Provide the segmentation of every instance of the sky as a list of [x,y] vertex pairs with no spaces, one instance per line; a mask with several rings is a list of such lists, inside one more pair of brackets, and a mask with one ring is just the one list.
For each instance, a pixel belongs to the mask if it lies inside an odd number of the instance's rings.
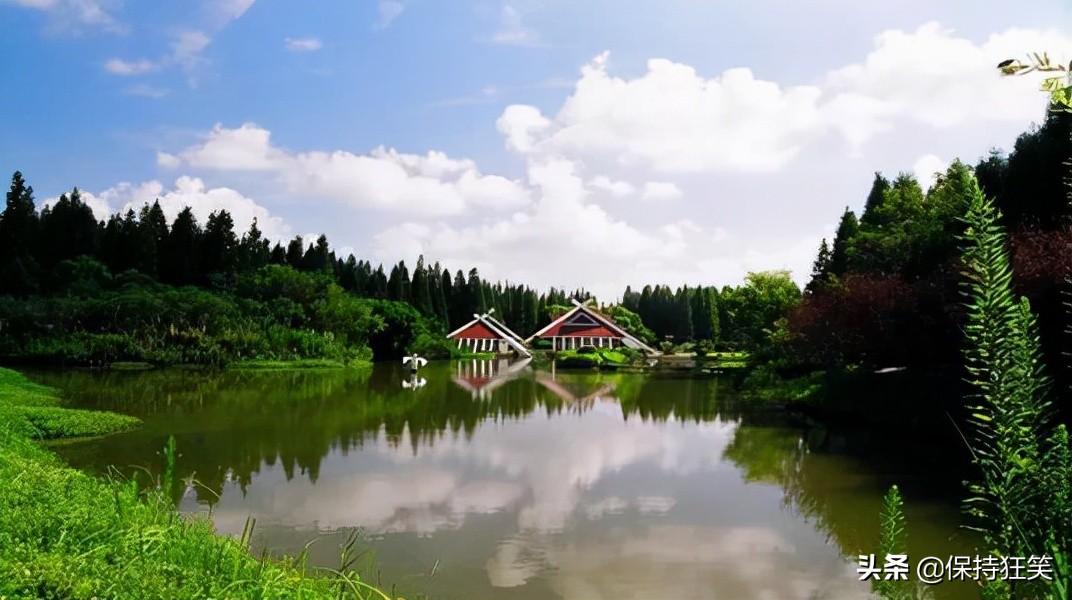
[[169,218],[189,204],[203,224],[213,210],[230,210],[241,233],[254,218],[272,239],[326,235],[337,252],[388,264],[423,257],[453,270],[477,267],[483,277],[537,287],[586,288],[605,300],[620,296],[626,285],[737,285],[749,271],[787,269],[803,284],[822,238],[830,238],[845,206],[860,212],[875,173],[914,172],[925,186],[956,157],[972,164],[992,148],[1011,149],[1017,136],[1044,117],[1046,98],[1038,89],[1040,77],[1002,78],[994,67],[998,61],[1045,49],[1065,64],[1072,56],[1072,2],[1037,0],[1015,6],[995,1],[701,0],[480,0],[449,2],[426,0],[192,0],[180,3],[113,0],[0,0],[0,173],[23,172],[40,205],[77,186],[100,218],[159,199]]

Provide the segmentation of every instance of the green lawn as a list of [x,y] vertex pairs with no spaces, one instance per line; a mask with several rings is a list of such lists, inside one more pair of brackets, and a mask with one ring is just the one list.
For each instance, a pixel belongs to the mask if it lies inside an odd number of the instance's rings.
[[355,573],[330,573],[307,566],[302,556],[284,560],[258,559],[249,554],[247,542],[216,535],[209,520],[181,518],[167,498],[155,489],[140,489],[135,481],[102,480],[65,466],[55,455],[39,446],[35,439],[106,434],[138,426],[137,419],[111,413],[63,409],[54,390],[34,384],[17,372],[0,368],[0,600],[23,598],[334,598],[388,599],[387,595],[361,582]]

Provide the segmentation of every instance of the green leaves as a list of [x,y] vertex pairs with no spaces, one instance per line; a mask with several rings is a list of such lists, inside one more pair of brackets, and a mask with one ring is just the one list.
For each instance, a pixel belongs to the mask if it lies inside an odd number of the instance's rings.
[[[975,185],[967,212],[964,254],[968,321],[964,329],[968,343],[965,353],[969,382],[978,392],[970,417],[972,428],[969,444],[981,477],[967,486],[971,496],[964,501],[965,511],[972,518],[969,526],[982,532],[989,551],[1000,556],[1027,556],[1044,554],[1054,548],[1067,555],[1072,525],[1072,461],[1067,432],[1061,426],[1049,435],[1046,430],[1052,408],[1046,397],[1050,383],[1042,372],[1038,328],[1028,300],[1014,296],[1011,285],[1012,274],[999,213]],[[1009,597],[1017,591],[998,581],[986,586],[984,597]]]

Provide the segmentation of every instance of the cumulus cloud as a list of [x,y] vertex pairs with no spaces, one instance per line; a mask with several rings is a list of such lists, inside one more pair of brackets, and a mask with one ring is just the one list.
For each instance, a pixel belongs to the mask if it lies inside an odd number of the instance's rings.
[[913,32],[889,29],[875,37],[874,48],[863,62],[848,65],[830,72],[822,84],[828,95],[852,112],[847,118],[830,110],[830,122],[852,140],[861,140],[891,127],[893,119],[899,117],[921,122],[932,127],[943,128],[979,121],[1023,121],[1038,117],[1039,96],[1036,83],[1028,79],[1002,78],[995,67],[998,62],[1009,57],[1022,55],[1030,49],[1045,48],[1066,59],[1072,57],[1072,46],[1068,37],[1054,30],[1046,31],[1015,29],[992,35],[981,46],[956,35],[954,31],[932,22],[923,25]]
[[938,174],[942,173],[949,167],[949,163],[932,154],[928,154],[919,158],[913,165],[912,171],[916,179],[924,190],[929,189],[935,182]]
[[310,52],[318,50],[322,47],[322,43],[319,39],[313,38],[285,38],[284,42],[286,49],[295,52]]
[[[139,211],[143,205],[159,201],[167,219],[171,223],[183,208],[189,206],[200,223],[206,223],[210,214],[220,210],[228,210],[234,221],[236,233],[240,235],[248,229],[254,218],[258,220],[258,226],[266,238],[275,241],[285,241],[293,235],[291,227],[264,207],[233,189],[225,187],[208,188],[200,178],[183,176],[175,180],[173,189],[167,189],[160,181],[152,180],[138,184],[123,182],[98,193],[81,191],[82,198],[93,211],[97,220],[105,220],[115,212],[122,214],[129,210]],[[43,202],[47,205],[56,202],[54,198]]]
[[273,173],[283,185],[295,192],[311,193],[355,207],[438,216],[464,213],[469,207],[487,207],[504,208],[525,205],[529,200],[528,191],[516,182],[500,176],[482,174],[473,161],[453,159],[441,152],[431,151],[424,155],[401,153],[393,149],[377,148],[364,155],[341,150],[331,151],[288,152],[272,145],[269,130],[248,123],[232,130],[218,124],[201,144],[188,148],[178,155],[187,165],[221,171],[263,171]]
[[[953,157],[1001,142],[993,135],[1013,136],[1044,111],[1045,99],[1028,78],[1000,80],[994,68],[998,57],[1013,56],[1043,44],[1062,60],[1070,40],[1055,32],[1009,30],[976,44],[932,23],[913,30],[883,32],[875,38],[873,50],[857,62],[830,69],[810,84],[790,86],[763,79],[744,67],[703,75],[690,65],[663,59],[650,59],[640,73],[626,77],[613,73],[609,54],[602,53],[583,66],[568,96],[551,110],[521,103],[506,107],[494,123],[507,150],[524,165],[524,174],[513,178],[483,173],[475,162],[435,150],[413,154],[382,147],[364,153],[340,149],[292,150],[276,145],[268,129],[248,123],[235,128],[217,126],[197,145],[157,156],[161,167],[210,170],[215,178],[256,176],[274,196],[327,201],[336,221],[348,209],[373,209],[360,215],[360,250],[387,263],[424,254],[454,268],[478,267],[485,276],[526,282],[537,286],[584,287],[609,300],[619,294],[626,283],[737,283],[749,270],[792,269],[799,283],[807,276],[816,247],[843,206],[855,196],[862,204],[873,170],[914,168],[922,172],[939,167],[938,156]],[[607,202],[632,197],[644,202]],[[334,235],[344,245],[355,240]]]
[[611,160],[623,166],[641,166],[664,172],[689,172],[734,169],[766,172],[780,167],[799,153],[800,144],[815,135],[822,120],[816,103],[822,92],[812,85],[784,88],[775,83],[756,79],[748,68],[732,69],[713,79],[704,79],[690,66],[661,59],[649,60],[646,74],[628,81],[609,74],[607,52],[586,64],[574,91],[551,120],[531,106],[509,106],[498,121],[499,130],[507,137],[507,146],[519,152],[568,155],[599,161]]
[[626,181],[612,181],[606,176],[601,175],[595,177],[589,181],[587,185],[592,189],[605,191],[614,197],[619,198],[629,196],[635,193],[635,187]]
[[866,60],[832,70],[817,85],[785,86],[758,78],[747,68],[732,68],[710,79],[702,76],[691,66],[663,59],[648,60],[646,73],[630,79],[613,76],[609,70],[609,53],[600,54],[584,67],[571,95],[551,118],[528,105],[509,106],[496,123],[509,148],[518,152],[574,156],[597,163],[610,160],[624,166],[648,168],[660,173],[769,172],[780,170],[804,149],[833,131],[858,146],[905,119],[941,129],[973,122],[1022,122],[1038,116],[1043,101],[1034,81],[1002,79],[994,67],[1000,59],[1021,54],[1025,48],[1048,47],[1056,56],[1072,56],[1072,40],[1058,32],[1011,29],[977,45],[932,22],[913,31],[891,30],[879,34]]
[[682,197],[684,195],[681,189],[673,182],[647,182],[644,186],[642,194],[642,199],[657,202],[675,200]]

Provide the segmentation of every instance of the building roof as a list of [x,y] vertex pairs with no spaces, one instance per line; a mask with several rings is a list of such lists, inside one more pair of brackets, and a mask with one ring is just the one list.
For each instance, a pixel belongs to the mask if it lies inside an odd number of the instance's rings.
[[447,339],[500,339],[506,342],[519,355],[523,357],[531,357],[531,353],[525,348],[522,338],[487,313],[482,315],[474,314],[473,320],[447,335]]
[[612,319],[576,300],[572,300],[574,304],[574,308],[554,320],[548,325],[525,340],[526,344],[535,338],[564,337],[611,337],[626,340],[632,345],[651,354],[659,353],[616,325]]

